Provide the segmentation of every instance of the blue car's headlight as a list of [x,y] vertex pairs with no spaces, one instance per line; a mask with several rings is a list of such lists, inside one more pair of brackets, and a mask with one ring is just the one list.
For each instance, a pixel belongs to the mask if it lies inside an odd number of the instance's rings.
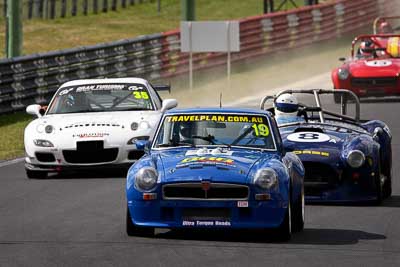
[[357,168],[361,167],[364,163],[365,161],[365,157],[364,153],[358,150],[353,150],[349,152],[347,156],[347,163],[353,168]]
[[263,189],[269,189],[274,187],[277,186],[278,182],[277,175],[275,171],[271,168],[262,168],[264,169],[259,169],[256,173],[253,179],[253,183]]
[[143,167],[136,173],[135,178],[135,188],[140,191],[148,191],[152,190],[156,186],[158,178],[158,173],[156,169],[152,167]]

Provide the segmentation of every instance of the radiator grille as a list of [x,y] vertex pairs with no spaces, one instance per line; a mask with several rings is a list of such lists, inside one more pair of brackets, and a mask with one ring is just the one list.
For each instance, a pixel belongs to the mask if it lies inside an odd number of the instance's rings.
[[168,184],[163,186],[163,198],[166,199],[199,200],[244,200],[248,199],[249,194],[249,190],[248,186],[242,185],[232,184],[214,183],[210,183],[206,186],[199,182],[197,183],[190,183]]

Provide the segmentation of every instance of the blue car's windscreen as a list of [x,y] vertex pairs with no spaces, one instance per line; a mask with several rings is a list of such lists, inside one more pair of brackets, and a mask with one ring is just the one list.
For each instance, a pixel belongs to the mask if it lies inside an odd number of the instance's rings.
[[51,104],[47,113],[48,114],[63,114],[68,113],[91,112],[127,111],[130,110],[153,110],[153,105],[146,86],[142,84],[87,84],[68,87],[58,91]]
[[170,115],[165,117],[155,139],[153,147],[158,148],[165,147],[188,146],[220,146],[222,145],[276,150],[275,146],[273,134],[270,128],[270,124],[268,118],[262,115],[222,114],[184,114]]

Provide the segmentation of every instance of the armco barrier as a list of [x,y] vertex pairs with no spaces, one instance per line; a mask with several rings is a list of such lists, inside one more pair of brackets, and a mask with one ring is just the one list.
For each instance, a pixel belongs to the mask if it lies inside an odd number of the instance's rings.
[[[42,54],[38,54],[9,59],[0,60],[0,114],[20,110],[32,103],[47,104],[59,85],[68,80],[88,78],[137,76],[152,79],[166,78],[182,74],[188,71],[188,53],[180,53],[180,35],[179,30],[89,47],[84,47]],[[241,51],[232,55],[232,60],[236,61],[266,54],[279,50],[285,50],[323,40],[330,39],[366,26],[372,26],[372,22],[378,15],[391,15],[396,5],[393,0],[339,0],[334,2],[301,8],[286,12],[279,12],[240,20],[241,46]],[[226,63],[226,55],[221,53],[201,53],[194,55],[194,69],[208,68]]]

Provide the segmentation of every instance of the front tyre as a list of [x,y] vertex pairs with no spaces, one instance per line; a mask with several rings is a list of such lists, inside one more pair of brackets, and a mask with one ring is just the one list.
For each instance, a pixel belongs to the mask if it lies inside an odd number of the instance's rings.
[[152,227],[140,227],[135,225],[132,221],[131,214],[130,216],[129,208],[127,208],[126,219],[126,231],[128,236],[135,236],[146,237],[150,237],[154,236],[154,228]]
[[387,177],[387,178],[383,187],[383,196],[384,198],[388,198],[391,197],[392,193],[392,183],[391,178]]
[[299,196],[296,201],[293,205],[292,215],[291,219],[292,227],[293,232],[299,232],[303,230],[304,229],[305,211],[305,206],[304,193],[304,189],[303,187],[301,193]]
[[47,175],[48,173],[44,171],[37,171],[26,169],[26,174],[29,179],[43,179],[47,178]]
[[280,241],[289,241],[291,238],[292,231],[292,227],[291,220],[292,222],[291,215],[291,202],[289,199],[287,210],[286,210],[284,219],[280,226],[278,228],[278,237]]

